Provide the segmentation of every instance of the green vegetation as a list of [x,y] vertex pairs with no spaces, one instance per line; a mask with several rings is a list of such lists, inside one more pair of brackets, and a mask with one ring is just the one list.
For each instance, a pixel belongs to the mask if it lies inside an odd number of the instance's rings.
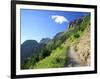
[[31,56],[33,57],[29,57],[24,63],[24,65],[23,63],[21,68],[24,69],[28,69],[30,66],[35,64],[35,63],[39,61],[39,57],[37,56]]
[[80,34],[76,32],[74,35],[75,38],[79,38],[80,36]]
[[66,61],[67,57],[68,46],[66,50],[66,48],[62,48],[58,47],[57,49],[53,50],[50,56],[49,56],[37,63],[36,64],[33,68],[49,68],[54,67],[52,68],[59,67],[63,67],[67,60]]
[[[86,30],[88,26],[89,29],[90,20],[90,16],[89,15],[82,18],[84,19],[82,21],[78,20],[80,21],[76,24],[74,25],[76,26],[71,27],[66,31],[62,33],[61,34],[59,37],[59,38],[54,39],[43,47],[39,54],[35,56],[34,55],[27,59],[24,63],[23,65],[22,63],[22,69],[27,69],[31,68],[29,69],[33,68],[31,69],[36,68],[34,69],[39,68],[51,68],[64,67],[66,64],[68,60],[67,56],[68,56],[67,54],[69,49],[71,45],[74,45],[78,43],[78,41],[84,33],[85,32],[85,28]],[[75,49],[76,52],[78,50],[76,46]]]

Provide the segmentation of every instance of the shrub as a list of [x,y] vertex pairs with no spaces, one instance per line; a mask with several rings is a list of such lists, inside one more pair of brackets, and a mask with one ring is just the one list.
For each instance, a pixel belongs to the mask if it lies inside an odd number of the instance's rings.
[[39,61],[39,56],[37,55],[32,55],[31,57],[27,58],[21,66],[22,69],[29,69],[31,65],[32,66],[35,64],[37,64],[35,63]]
[[39,58],[40,60],[50,55],[50,51],[45,47],[46,48],[43,48],[39,56]]
[[74,36],[75,38],[79,38],[80,37],[79,33],[75,33]]
[[84,31],[85,28],[81,28],[81,31]]
[[76,52],[78,51],[77,46],[75,46],[74,49]]
[[59,63],[60,63],[60,58],[56,58],[56,62]]

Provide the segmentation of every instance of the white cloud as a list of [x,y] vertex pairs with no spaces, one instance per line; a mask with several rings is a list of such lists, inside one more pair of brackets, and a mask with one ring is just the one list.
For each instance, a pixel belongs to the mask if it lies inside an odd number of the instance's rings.
[[69,22],[68,19],[63,16],[57,15],[52,15],[51,17],[56,23],[61,24],[65,22]]

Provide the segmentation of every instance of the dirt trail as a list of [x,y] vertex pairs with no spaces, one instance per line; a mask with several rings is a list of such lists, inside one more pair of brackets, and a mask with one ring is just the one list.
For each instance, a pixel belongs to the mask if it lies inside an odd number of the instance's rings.
[[81,61],[79,56],[75,51],[73,47],[70,47],[68,54],[68,59],[67,66],[69,67],[73,67],[84,66],[84,65]]

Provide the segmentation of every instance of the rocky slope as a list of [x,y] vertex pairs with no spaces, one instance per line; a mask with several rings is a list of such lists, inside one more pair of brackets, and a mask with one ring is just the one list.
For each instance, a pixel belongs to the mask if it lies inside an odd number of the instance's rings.
[[78,50],[76,52],[79,56],[82,63],[84,63],[84,65],[90,65],[90,54],[91,56],[90,49],[90,29],[88,28],[85,32],[84,34],[80,39],[77,45],[75,45],[75,50]]
[[68,54],[68,60],[67,65],[68,67],[72,67],[85,66],[89,66],[90,64],[90,53],[91,55],[90,48],[90,32],[89,27],[86,31],[85,29],[85,33],[83,35],[76,44],[73,44],[70,48]]

